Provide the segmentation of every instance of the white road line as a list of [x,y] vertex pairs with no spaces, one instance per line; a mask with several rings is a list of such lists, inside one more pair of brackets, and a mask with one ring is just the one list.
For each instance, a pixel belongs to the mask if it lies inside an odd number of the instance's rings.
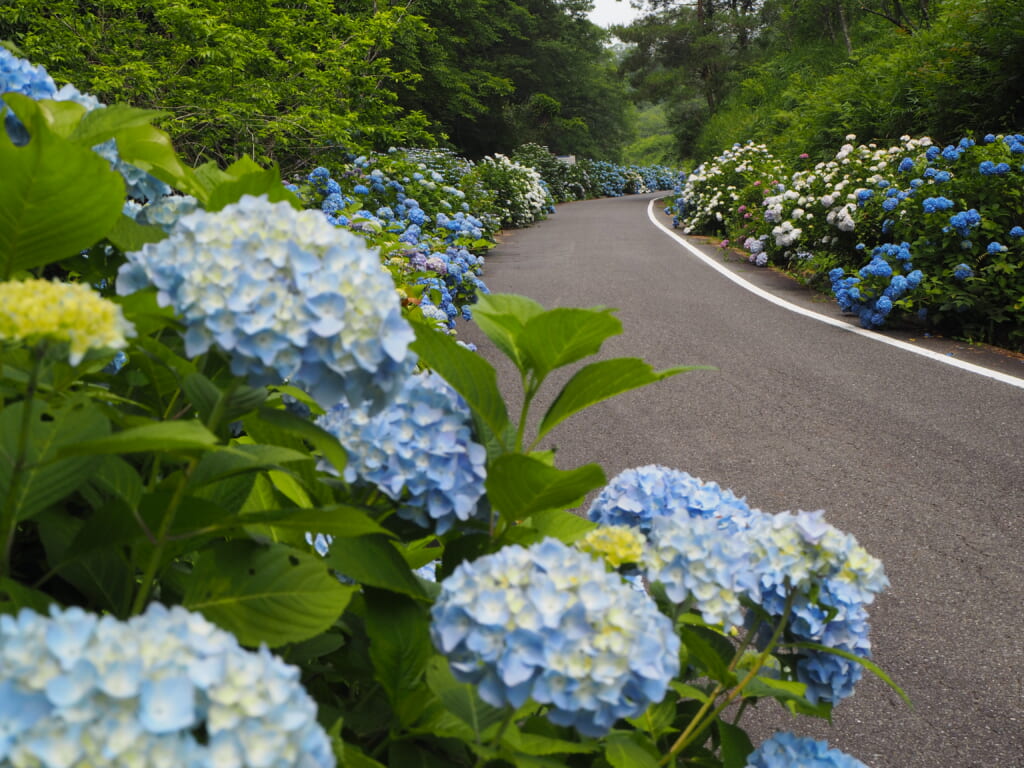
[[823,323],[874,341],[879,342],[1016,387],[1024,389],[1024,379],[976,365],[953,357],[915,346],[911,344],[860,328],[791,303],[754,285],[706,255],[680,235],[664,226],[654,212],[656,198],[648,204],[648,216],[652,223],[662,232],[673,239],[706,264],[737,284],[754,294],[780,307]]

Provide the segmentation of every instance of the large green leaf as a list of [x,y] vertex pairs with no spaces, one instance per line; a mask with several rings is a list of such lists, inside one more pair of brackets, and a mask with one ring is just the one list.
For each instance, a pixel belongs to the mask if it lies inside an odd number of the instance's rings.
[[73,456],[87,454],[118,454],[144,452],[161,452],[205,451],[217,446],[217,438],[199,422],[195,420],[154,422],[126,429],[108,436],[64,446],[59,452],[59,457]]
[[519,335],[518,343],[528,367],[532,369],[537,380],[542,380],[552,370],[597,353],[603,343],[609,337],[622,332],[621,322],[610,313],[614,310],[603,308],[586,309],[572,308],[557,308],[532,317]]
[[218,447],[204,454],[189,479],[189,490],[195,489],[233,475],[278,468],[284,464],[300,461],[312,461],[312,457],[299,451],[279,446],[256,444],[237,444],[229,446]]
[[334,539],[326,559],[330,566],[342,574],[362,584],[373,586],[421,599],[425,599],[425,594],[419,582],[412,573],[406,561],[386,537],[375,535],[368,535],[359,537]]
[[479,355],[459,345],[449,337],[425,325],[417,324],[415,330],[417,338],[412,347],[426,365],[437,372],[462,396],[482,425],[499,441],[503,441],[509,429],[509,420],[504,400],[498,387],[495,369]]
[[506,454],[495,460],[489,468],[486,486],[491,503],[508,519],[518,521],[544,510],[573,506],[591,490],[607,483],[604,473],[599,465],[591,464],[567,471],[560,470],[532,457],[521,454]]
[[271,647],[309,639],[327,630],[342,613],[356,588],[340,584],[320,558],[283,545],[274,545],[265,548],[250,542],[234,541],[203,551],[189,579],[183,601],[184,607],[202,612],[207,618],[236,635],[242,644],[252,647],[264,643]]
[[522,354],[518,346],[518,338],[529,319],[544,312],[544,307],[531,299],[513,294],[492,294],[481,296],[478,304],[473,307],[473,319],[490,340],[523,371],[523,361]]
[[447,710],[471,727],[478,740],[482,737],[485,732],[502,721],[506,714],[505,710],[491,706],[480,699],[474,686],[468,683],[460,683],[453,677],[447,662],[443,657],[436,655],[428,663],[426,671],[426,682],[431,691],[440,698]]
[[[27,519],[67,497],[88,480],[101,461],[98,456],[85,455],[63,458],[64,453],[91,437],[109,432],[109,422],[99,408],[92,406],[51,409],[39,400],[32,402],[27,424],[28,436],[21,465],[17,467],[20,435],[26,408],[25,400],[6,407],[0,414],[0,500],[9,500],[17,520]],[[16,487],[11,495],[12,481]]]
[[26,586],[6,577],[1,577],[0,582],[0,614],[13,614],[24,608],[29,608],[41,614],[45,614],[53,599],[50,595]]
[[718,731],[721,748],[721,755],[724,768],[744,768],[748,763],[747,758],[753,750],[753,746],[747,733],[741,728],[719,719],[716,724]]
[[107,239],[123,252],[128,252],[140,250],[148,243],[155,243],[164,239],[169,235],[160,226],[143,225],[126,215],[122,214],[115,221],[112,227],[107,233]]
[[179,159],[168,134],[160,129],[147,123],[137,123],[118,129],[116,137],[116,143],[120,158],[126,162],[149,173],[180,191],[197,197],[201,202],[205,202],[206,191],[196,178],[195,173]]
[[19,94],[6,94],[3,98],[14,107],[32,137],[26,146],[15,147],[5,131],[0,131],[0,278],[8,278],[13,272],[50,263],[75,254],[93,245],[104,237],[121,214],[125,196],[124,183],[120,175],[111,170],[107,161],[90,150],[58,137],[48,128],[36,102]]
[[427,663],[434,653],[429,634],[429,614],[423,605],[405,596],[381,590],[367,588],[365,625],[370,642],[369,654],[374,668],[374,678],[383,686],[396,712],[401,715],[405,708],[403,698],[409,697],[422,682]]
[[570,416],[592,405],[629,390],[647,385],[684,372],[702,368],[696,366],[671,368],[656,373],[649,364],[638,358],[616,358],[590,364],[578,370],[562,389],[546,413],[539,428],[537,437],[538,441],[553,428]]
[[73,141],[87,147],[92,147],[115,137],[120,131],[149,125],[159,118],[170,116],[168,112],[138,108],[123,104],[114,104],[101,109],[95,109],[85,114],[70,136]]
[[301,208],[301,204],[292,192],[287,189],[282,182],[280,172],[276,165],[268,169],[264,169],[247,157],[243,157],[227,168],[223,179],[212,188],[205,206],[208,211],[219,211],[228,205],[236,202],[244,195],[265,196],[272,202],[286,201],[296,208]]
[[341,473],[347,462],[347,454],[336,437],[309,421],[282,410],[278,410],[267,406],[261,406],[256,415],[250,418],[255,422],[257,430],[262,423],[310,443]]
[[572,543],[598,526],[586,518],[561,509],[548,509],[533,514],[523,523],[537,530],[542,536],[555,538],[566,543]]
[[607,736],[605,756],[609,763],[615,768],[658,768],[658,756],[652,745],[644,739],[642,735],[636,732],[613,731]]
[[679,625],[677,631],[692,660],[697,662],[707,676],[716,681],[730,687],[737,682],[735,673],[730,671],[729,667],[735,650],[726,638],[702,627]]

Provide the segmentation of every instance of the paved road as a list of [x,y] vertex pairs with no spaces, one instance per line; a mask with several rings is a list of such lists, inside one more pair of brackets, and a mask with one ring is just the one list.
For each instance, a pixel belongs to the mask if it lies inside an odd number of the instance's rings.
[[[719,370],[685,374],[595,407],[556,429],[550,437],[563,468],[599,461],[610,477],[627,468],[658,462],[729,487],[765,511],[826,509],[828,521],[852,533],[885,564],[892,585],[871,608],[875,659],[908,691],[916,706],[911,710],[881,682],[866,676],[854,696],[837,706],[832,725],[790,717],[770,701],[754,712],[757,733],[780,727],[827,740],[875,768],[1024,768],[1024,389],[969,373],[786,311],[738,287],[686,251],[647,219],[649,195],[564,204],[552,218],[530,229],[507,233],[488,260],[485,278],[492,291],[524,293],[546,306],[617,306],[625,331],[605,344],[606,356],[642,356],[658,368],[681,364],[711,364]],[[1024,362],[939,340],[941,351],[1024,375]],[[767,271],[750,269],[761,285],[835,317],[835,312]],[[459,332],[496,364],[510,401],[516,400],[509,370],[474,326]]]

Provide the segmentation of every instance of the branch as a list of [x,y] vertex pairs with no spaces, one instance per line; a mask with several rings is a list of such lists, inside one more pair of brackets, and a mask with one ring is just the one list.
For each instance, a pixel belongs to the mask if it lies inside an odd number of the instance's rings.
[[912,26],[908,26],[900,22],[898,18],[894,18],[888,14],[860,5],[860,10],[880,17],[885,19],[901,29],[912,35],[916,31]]

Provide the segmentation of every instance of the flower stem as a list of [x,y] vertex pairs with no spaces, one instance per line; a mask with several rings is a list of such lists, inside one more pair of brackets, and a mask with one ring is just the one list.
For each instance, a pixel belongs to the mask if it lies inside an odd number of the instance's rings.
[[22,474],[25,467],[28,451],[29,437],[35,395],[38,387],[40,370],[46,350],[46,345],[44,341],[32,350],[32,366],[26,388],[25,397],[22,402],[22,416],[16,452],[6,496],[0,508],[0,579],[10,574],[10,561],[17,524],[15,501]]

